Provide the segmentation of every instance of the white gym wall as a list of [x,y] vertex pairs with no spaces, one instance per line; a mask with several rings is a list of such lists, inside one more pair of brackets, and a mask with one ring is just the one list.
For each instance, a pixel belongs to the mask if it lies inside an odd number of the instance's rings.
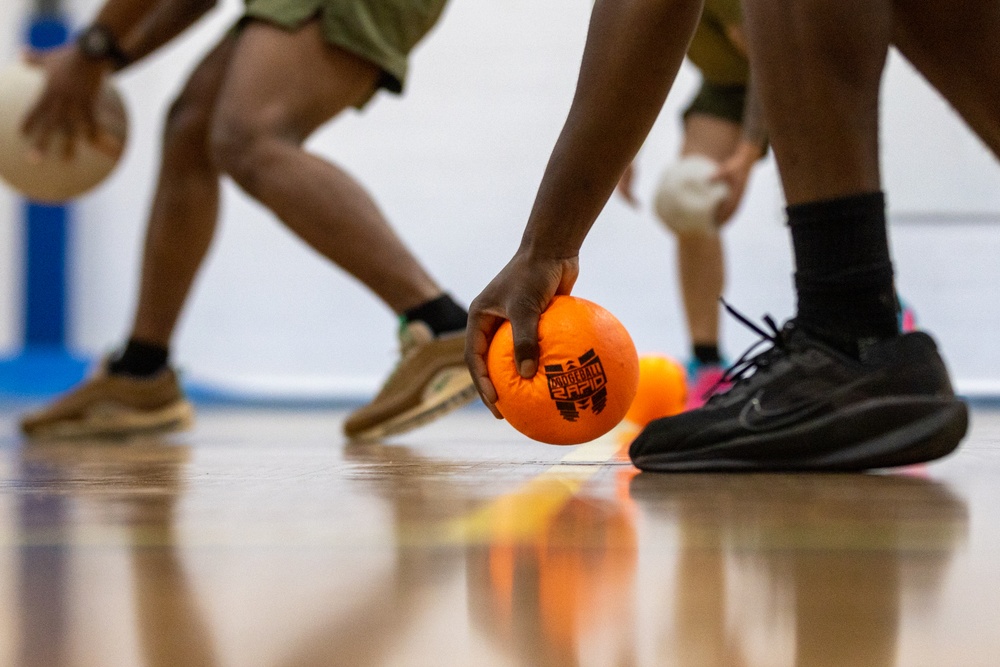
[[[591,4],[590,0],[453,0],[441,25],[414,54],[408,90],[402,99],[381,94],[363,114],[350,113],[315,136],[309,147],[343,165],[367,186],[404,239],[446,288],[467,304],[514,252],[549,153],[566,114],[575,83]],[[183,319],[173,354],[189,380],[229,389],[276,396],[358,396],[373,390],[395,360],[394,318],[362,288],[297,241],[264,210],[227,185],[221,225],[212,252]],[[938,98],[899,59],[892,59],[884,92],[884,158],[900,290],[941,342],[962,389],[1000,394],[1000,353],[990,335],[1000,326],[1000,305],[991,291],[1000,274],[996,258],[1000,249],[1000,169]],[[131,112],[133,136],[125,159],[113,178],[80,203],[71,249],[71,330],[74,349],[97,356],[120,342],[130,326],[145,216],[155,179],[162,114],[197,59],[240,13],[240,0],[223,0],[221,7],[184,38],[119,78]],[[615,198],[598,221],[585,246],[576,294],[598,301],[616,313],[631,331],[640,351],[685,355],[687,346],[677,291],[672,241],[647,210],[636,213]],[[773,161],[769,159],[756,170],[747,199],[727,233],[730,302],[754,318],[768,311],[781,320],[793,313],[790,252]],[[680,114],[697,80],[685,67],[655,130],[639,156],[639,194],[647,205],[661,167],[677,153]],[[16,344],[17,294],[10,197],[0,192],[0,344]],[[755,337],[730,320],[724,326],[725,351],[735,357]],[[1,19],[0,54],[13,54],[17,26],[7,11]],[[98,2],[81,0],[72,5],[77,26],[91,17]]]

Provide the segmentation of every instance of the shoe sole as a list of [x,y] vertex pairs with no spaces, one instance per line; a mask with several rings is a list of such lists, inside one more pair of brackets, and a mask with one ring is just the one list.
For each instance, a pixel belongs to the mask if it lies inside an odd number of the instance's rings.
[[110,409],[93,412],[82,420],[74,421],[55,422],[50,425],[37,427],[25,435],[33,439],[125,438],[130,436],[186,430],[194,424],[194,409],[191,403],[185,400],[180,400],[158,410],[152,411],[128,411],[120,409]]
[[389,419],[348,437],[352,442],[375,441],[388,436],[407,432],[432,421],[473,401],[478,395],[468,370],[463,367],[453,367],[438,372],[427,385],[421,397],[421,402],[416,406]]
[[[750,436],[696,450],[663,452],[636,457],[634,464],[641,469],[658,472],[775,472],[781,471],[851,472],[916,464],[938,459],[954,451],[966,433],[968,426],[968,407],[955,398],[906,397],[866,401],[824,418],[762,436]],[[810,441],[829,439],[831,433],[837,433],[839,442],[826,447],[824,452],[812,453],[808,451]]]

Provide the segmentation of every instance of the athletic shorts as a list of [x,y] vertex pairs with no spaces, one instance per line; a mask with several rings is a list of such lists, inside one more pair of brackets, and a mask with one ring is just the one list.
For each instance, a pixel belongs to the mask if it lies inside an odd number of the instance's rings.
[[402,92],[406,78],[409,53],[416,45],[435,25],[442,13],[447,0],[246,0],[246,11],[241,23],[249,19],[261,20],[293,31],[313,18],[320,19],[326,40],[377,65],[383,72],[377,86],[398,94]]
[[747,89],[745,85],[722,85],[703,80],[701,88],[683,114],[685,119],[692,114],[699,114],[727,120],[738,125],[742,125]]

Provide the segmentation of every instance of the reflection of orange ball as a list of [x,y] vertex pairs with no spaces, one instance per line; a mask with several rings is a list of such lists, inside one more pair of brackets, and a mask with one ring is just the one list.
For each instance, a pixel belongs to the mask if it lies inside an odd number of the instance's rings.
[[653,420],[678,414],[684,410],[687,396],[686,373],[683,367],[676,361],[667,357],[658,355],[644,355],[639,360],[639,379],[637,393],[624,419],[643,427]]
[[639,377],[638,359],[633,342],[623,325],[605,309],[589,301],[569,296],[557,296],[540,317],[538,328],[540,354],[538,371],[532,379],[521,379],[515,365],[511,324],[506,321],[496,332],[487,356],[489,376],[498,393],[497,408],[509,423],[525,435],[542,442],[565,445],[576,444],[592,440],[609,431],[622,420],[634,397]]

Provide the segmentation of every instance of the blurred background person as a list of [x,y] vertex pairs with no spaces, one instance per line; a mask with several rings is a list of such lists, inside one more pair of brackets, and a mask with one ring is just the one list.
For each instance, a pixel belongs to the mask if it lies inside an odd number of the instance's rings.
[[[401,360],[374,400],[348,416],[343,429],[349,438],[372,438],[409,429],[470,400],[475,393],[461,361],[466,311],[446,294],[395,234],[371,197],[351,175],[303,149],[303,142],[320,127],[350,107],[361,108],[382,88],[400,94],[406,77],[408,53],[438,21],[446,0],[361,0],[345,3],[326,0],[248,0],[243,18],[223,36],[193,72],[167,115],[159,180],[148,222],[138,302],[132,329],[121,352],[109,358],[100,372],[44,409],[24,417],[22,428],[29,436],[121,435],[187,426],[194,412],[167,360],[177,321],[216,230],[221,175],[229,175],[245,192],[271,210],[292,232],[368,288],[400,317]],[[23,127],[41,149],[57,133],[94,135],[93,104],[104,78],[142,58],[173,39],[212,7],[212,0],[163,0],[152,4],[135,0],[109,0],[73,44],[32,57],[46,69],[49,84]]]

